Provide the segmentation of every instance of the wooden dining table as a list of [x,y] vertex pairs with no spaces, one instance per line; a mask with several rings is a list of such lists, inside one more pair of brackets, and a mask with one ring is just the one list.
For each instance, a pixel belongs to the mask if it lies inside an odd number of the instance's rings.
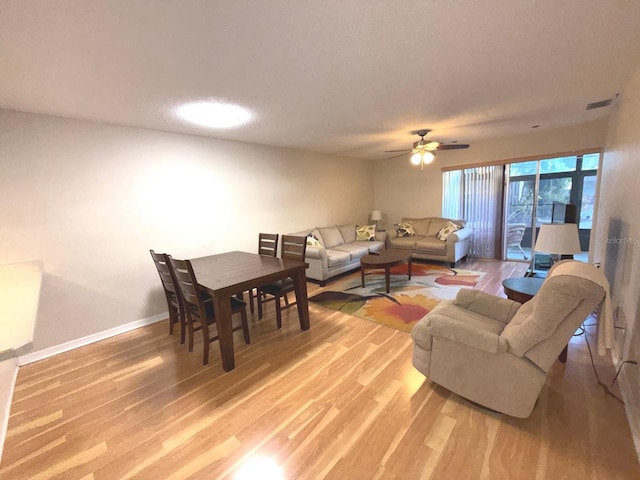
[[305,270],[309,266],[305,262],[288,259],[269,257],[241,251],[233,251],[225,253],[190,259],[199,285],[208,293],[213,296],[214,313],[218,330],[219,344],[221,354],[223,369],[229,371],[235,368],[234,348],[232,332],[231,297],[245,291],[289,277],[293,279],[300,326],[303,331],[310,328]]

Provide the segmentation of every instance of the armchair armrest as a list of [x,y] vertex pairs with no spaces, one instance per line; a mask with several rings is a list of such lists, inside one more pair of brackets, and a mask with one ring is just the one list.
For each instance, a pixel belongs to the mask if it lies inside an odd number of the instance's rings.
[[447,242],[452,242],[454,243],[460,240],[463,240],[469,238],[472,234],[472,229],[466,227],[451,233],[447,238]]
[[499,297],[478,290],[470,289],[461,289],[454,300],[454,304],[462,308],[499,321],[506,324],[511,320],[520,307],[521,303]]
[[505,339],[494,333],[437,313],[429,314],[429,321],[426,327],[426,332],[433,337],[444,338],[489,353],[502,353],[508,351],[508,343]]

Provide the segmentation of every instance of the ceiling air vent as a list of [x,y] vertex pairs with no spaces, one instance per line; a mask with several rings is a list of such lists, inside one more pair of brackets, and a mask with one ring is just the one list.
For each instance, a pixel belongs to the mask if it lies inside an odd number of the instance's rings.
[[608,99],[600,101],[587,104],[586,110],[590,110],[600,108],[606,107],[610,105],[612,101],[612,99]]

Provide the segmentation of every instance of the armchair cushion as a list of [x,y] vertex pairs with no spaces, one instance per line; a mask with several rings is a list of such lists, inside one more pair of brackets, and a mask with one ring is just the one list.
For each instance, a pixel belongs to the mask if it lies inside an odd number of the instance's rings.
[[597,298],[596,304],[600,301],[603,295],[601,287],[586,279],[569,276],[557,276],[546,279],[536,296],[520,308],[501,334],[509,342],[509,351],[521,357],[529,350],[552,335],[563,321],[579,310],[584,301],[591,303]]
[[489,353],[499,353],[506,352],[508,348],[508,344],[506,339],[500,337],[498,332],[491,331],[480,325],[476,323],[469,323],[462,321],[443,315],[435,314],[430,317],[430,321],[426,326],[426,332],[434,337],[444,338]]
[[454,300],[454,304],[460,307],[471,311],[500,321],[506,324],[510,321],[521,306],[520,303],[488,294],[479,290],[469,289],[461,289]]

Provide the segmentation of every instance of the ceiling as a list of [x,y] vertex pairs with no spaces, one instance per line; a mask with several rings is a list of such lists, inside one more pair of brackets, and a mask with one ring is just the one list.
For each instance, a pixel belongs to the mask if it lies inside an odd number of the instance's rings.
[[[603,119],[612,107],[586,111],[587,103],[610,98],[621,92],[640,60],[640,2],[636,0],[482,0],[217,0],[94,0],[88,1],[0,0],[0,108],[37,113],[371,159],[388,158],[384,150],[407,148],[418,138],[409,133],[420,128],[432,128],[428,140],[471,142],[528,132],[534,124],[547,129]],[[186,124],[172,113],[182,102],[215,98],[248,107],[257,115],[252,123],[234,129],[212,130]]]

